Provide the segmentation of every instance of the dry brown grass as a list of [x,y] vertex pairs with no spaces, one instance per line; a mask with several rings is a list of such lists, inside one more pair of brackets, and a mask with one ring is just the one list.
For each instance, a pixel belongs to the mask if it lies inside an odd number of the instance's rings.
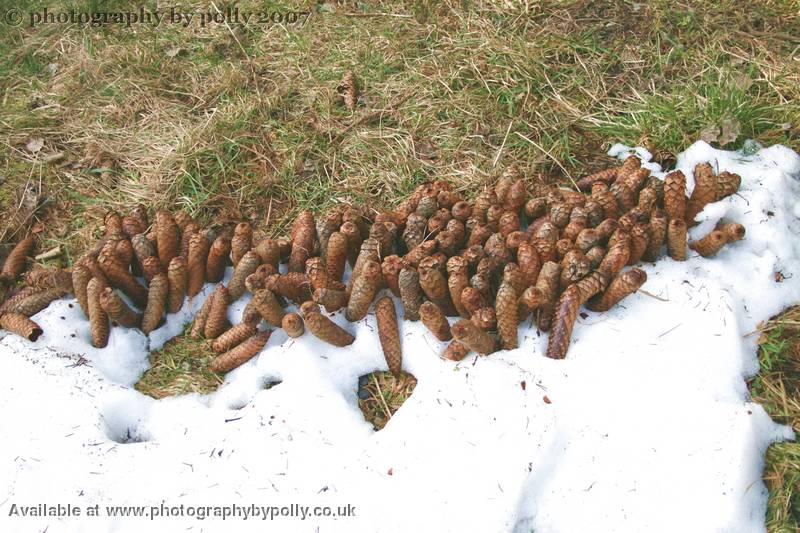
[[414,376],[403,370],[398,378],[387,372],[374,372],[365,376],[360,381],[364,383],[359,387],[359,397],[358,404],[366,420],[371,423],[376,430],[381,430],[401,406],[412,394],[417,382]]

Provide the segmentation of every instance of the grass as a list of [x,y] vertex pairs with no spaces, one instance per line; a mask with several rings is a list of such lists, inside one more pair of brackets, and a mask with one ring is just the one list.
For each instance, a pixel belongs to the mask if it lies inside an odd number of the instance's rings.
[[171,340],[160,350],[151,352],[149,357],[150,367],[135,386],[137,390],[154,398],[158,399],[170,396],[192,393],[206,394],[215,391],[223,381],[221,377],[208,369],[208,363],[215,355],[205,341],[192,339],[187,336],[180,336]]
[[[36,27],[0,25],[0,210],[6,215],[0,243],[10,243],[34,221],[43,222],[45,247],[62,245],[69,263],[96,237],[105,209],[143,202],[151,206],[180,206],[205,223],[247,219],[268,232],[280,231],[297,209],[357,201],[376,208],[399,201],[415,184],[437,176],[471,192],[513,162],[531,178],[563,183],[609,164],[605,151],[612,142],[641,143],[666,162],[701,136],[734,124],[733,139],[716,138],[728,148],[740,148],[748,138],[800,148],[800,38],[797,0],[653,2],[608,1],[406,0],[300,2],[243,0],[235,4],[242,11],[289,11],[311,5],[312,13],[304,25],[119,26],[41,25]],[[770,329],[762,349],[763,370],[753,383],[753,394],[779,420],[797,425],[796,404],[788,378],[796,343],[782,340],[792,328]],[[154,394],[214,390],[216,377],[204,375],[192,386],[183,381],[208,354],[203,346],[180,339],[153,356],[153,368],[140,383]],[[796,445],[787,442],[770,448],[767,478],[773,490],[769,517],[770,531],[788,531],[798,523],[789,490],[799,460]],[[44,0],[4,2],[22,10],[109,11],[128,8],[124,1],[75,0],[66,4]],[[353,69],[362,90],[358,108],[349,112],[337,97],[336,86],[345,70]],[[210,2],[183,1],[184,11],[209,10]],[[157,3],[147,0],[141,4],[152,10]],[[221,11],[234,3],[217,2]]]
[[377,371],[364,376],[360,379],[359,396],[358,404],[366,420],[371,423],[376,430],[381,430],[402,405],[412,394],[417,382],[414,376],[402,370],[400,376],[396,377],[389,372]]
[[[800,307],[796,307],[767,323],[762,329],[759,352],[760,372],[748,385],[753,399],[763,406],[775,421],[790,426],[800,435]],[[771,444],[766,457],[767,463],[764,478],[770,492],[767,516],[767,528],[769,532],[784,533],[794,532],[800,530],[800,442],[796,441]]]

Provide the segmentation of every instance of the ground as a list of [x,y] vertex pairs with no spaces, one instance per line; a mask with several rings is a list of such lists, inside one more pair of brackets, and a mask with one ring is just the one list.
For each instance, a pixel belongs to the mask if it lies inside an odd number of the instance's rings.
[[[375,207],[399,201],[415,184],[431,178],[446,178],[470,193],[513,163],[533,178],[564,183],[610,163],[604,152],[612,142],[646,145],[665,163],[699,137],[730,149],[739,147],[748,139],[800,149],[800,3],[795,1],[611,2],[414,1],[402,2],[238,2],[239,11],[310,12],[308,19],[292,24],[174,24],[91,27],[56,23],[28,27],[28,12],[129,10],[127,2],[74,1],[70,7],[34,0],[11,5],[24,13],[22,26],[0,25],[0,209],[12,217],[0,232],[0,243],[14,242],[35,217],[43,224],[44,249],[61,245],[67,265],[97,233],[105,210],[142,201],[153,206],[180,206],[202,221],[218,223],[248,218],[266,231],[280,231],[298,207],[321,209],[334,202],[363,201]],[[761,372],[751,383],[752,394],[779,421],[800,429],[798,313],[795,309],[762,327]],[[800,445],[789,442],[771,447],[765,476],[771,491],[769,531],[794,531],[800,520],[800,497],[797,493]],[[345,70],[354,71],[362,95],[354,112],[343,106],[335,90]],[[233,3],[182,2],[181,11],[227,10]],[[164,353],[179,362],[181,346],[169,346]],[[160,366],[167,377],[176,367]]]

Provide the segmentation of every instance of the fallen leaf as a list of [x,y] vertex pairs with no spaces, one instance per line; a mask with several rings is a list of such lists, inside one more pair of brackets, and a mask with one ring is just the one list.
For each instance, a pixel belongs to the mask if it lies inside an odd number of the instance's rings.
[[705,127],[700,133],[700,139],[710,144],[717,141],[719,137],[720,131],[716,124],[712,124]]
[[33,153],[39,152],[44,146],[44,142],[42,138],[38,137],[33,137],[29,139],[26,145],[27,150]]
[[543,398],[544,403],[549,404],[552,402],[546,394]]
[[737,139],[741,131],[741,125],[738,120],[730,117],[729,119],[723,120],[721,124],[721,133],[718,140],[720,147],[724,146],[733,142]]

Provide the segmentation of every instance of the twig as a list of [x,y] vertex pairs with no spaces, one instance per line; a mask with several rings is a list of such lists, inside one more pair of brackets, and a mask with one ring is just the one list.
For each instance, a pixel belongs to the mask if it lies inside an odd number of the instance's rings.
[[50,259],[60,256],[62,252],[60,245],[58,245],[34,257],[35,260],[38,261]]
[[637,292],[641,293],[647,296],[655,299],[661,301],[666,302],[670,301],[669,299],[660,297],[640,288]]
[[514,121],[513,122],[513,118],[509,123],[506,133],[499,149],[493,161],[492,165],[494,168],[497,164],[504,149],[509,134]]
[[391,419],[392,415],[388,405],[383,397],[381,389],[377,379],[373,373],[372,377],[378,391],[378,395],[389,419]]

